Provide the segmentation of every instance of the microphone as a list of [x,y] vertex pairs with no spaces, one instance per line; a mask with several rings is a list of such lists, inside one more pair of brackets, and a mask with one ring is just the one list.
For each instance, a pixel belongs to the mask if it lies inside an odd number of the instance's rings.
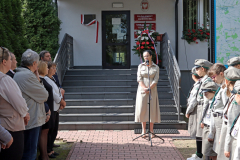
[[149,65],[149,60],[146,60],[146,63],[148,67]]

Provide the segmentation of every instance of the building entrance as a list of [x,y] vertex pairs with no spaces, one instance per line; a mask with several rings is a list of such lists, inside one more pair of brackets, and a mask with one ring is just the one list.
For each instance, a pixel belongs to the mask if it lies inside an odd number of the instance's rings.
[[129,69],[130,67],[130,15],[130,11],[102,11],[102,65],[104,69]]

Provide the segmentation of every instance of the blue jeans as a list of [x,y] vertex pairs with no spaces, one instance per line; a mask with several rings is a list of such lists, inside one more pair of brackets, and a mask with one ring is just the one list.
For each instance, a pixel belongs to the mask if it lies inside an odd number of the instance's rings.
[[22,160],[35,160],[37,156],[37,149],[39,134],[41,126],[37,127],[27,130],[24,131],[24,151],[23,155]]

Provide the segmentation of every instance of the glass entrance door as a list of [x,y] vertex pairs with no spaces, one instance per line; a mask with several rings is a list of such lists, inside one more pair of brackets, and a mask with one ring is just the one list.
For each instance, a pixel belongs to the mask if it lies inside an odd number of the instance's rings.
[[130,11],[103,11],[102,14],[102,65],[104,69],[126,69],[130,68]]

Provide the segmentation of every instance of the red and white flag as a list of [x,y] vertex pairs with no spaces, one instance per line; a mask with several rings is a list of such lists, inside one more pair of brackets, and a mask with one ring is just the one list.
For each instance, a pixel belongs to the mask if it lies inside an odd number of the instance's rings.
[[95,19],[88,23],[89,24],[84,24],[84,16],[85,15],[81,14],[81,24],[88,26],[90,26],[96,23],[96,43],[98,43],[98,38],[99,26],[99,22]]

